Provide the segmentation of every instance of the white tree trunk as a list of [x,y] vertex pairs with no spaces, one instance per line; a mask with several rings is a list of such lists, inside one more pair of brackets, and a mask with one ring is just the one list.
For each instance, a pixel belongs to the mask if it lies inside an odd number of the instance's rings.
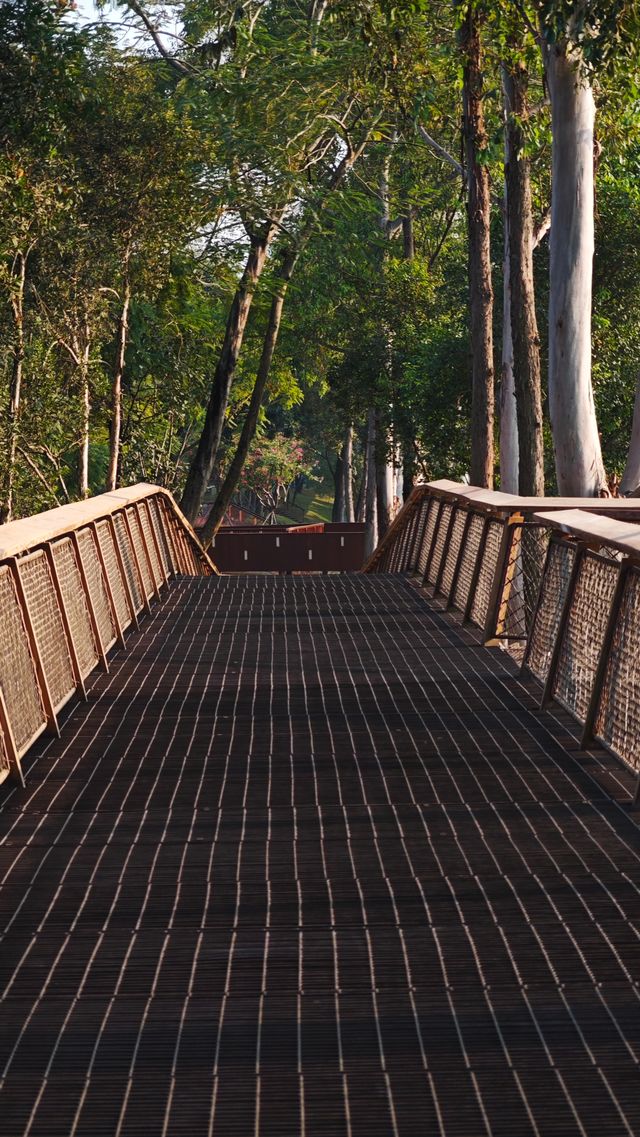
[[502,347],[502,372],[500,396],[500,484],[502,492],[518,494],[519,484],[519,451],[515,383],[513,360],[513,345],[511,321],[510,257],[509,252],[508,227],[505,221],[503,276],[503,324]]
[[344,484],[343,503],[344,521],[350,523],[355,521],[353,490],[353,428],[350,424],[346,432],[343,449],[343,472]]
[[640,373],[637,382],[632,427],[631,436],[627,461],[620,485],[620,493],[624,496],[640,496]]
[[378,543],[377,504],[376,453],[376,412],[373,408],[368,411],[368,419],[367,442],[365,459],[367,468],[366,493],[366,508],[365,519],[366,523],[365,540],[365,559],[370,558]]
[[550,249],[549,358],[549,404],[554,446],[558,492],[563,495],[596,496],[606,483],[596,419],[591,380],[591,328],[592,268],[594,245],[594,134],[595,106],[593,92],[567,51],[556,45],[548,50],[546,64],[552,111],[552,205]]

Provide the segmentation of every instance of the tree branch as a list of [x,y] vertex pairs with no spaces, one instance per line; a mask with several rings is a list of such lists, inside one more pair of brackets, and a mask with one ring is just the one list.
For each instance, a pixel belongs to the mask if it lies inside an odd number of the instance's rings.
[[170,53],[167,49],[162,41],[161,36],[156,26],[142,7],[137,0],[127,0],[127,5],[140,19],[149,33],[156,47],[165,61],[181,76],[189,76],[193,74],[193,69],[189,67]]
[[436,141],[426,130],[422,124],[418,124],[418,128],[420,135],[434,153],[444,161],[447,162],[462,178],[466,182],[465,173],[461,163]]

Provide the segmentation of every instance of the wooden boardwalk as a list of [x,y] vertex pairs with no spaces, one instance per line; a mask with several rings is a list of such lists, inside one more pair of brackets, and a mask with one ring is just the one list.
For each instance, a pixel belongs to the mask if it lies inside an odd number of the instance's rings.
[[105,675],[92,677],[88,702],[69,709],[61,739],[39,742],[25,762],[27,789],[4,784],[0,791],[1,948],[0,953],[0,1133],[5,1137],[454,1137],[619,1137],[640,1134],[640,833],[622,798],[629,784],[612,758],[580,753],[573,721],[561,711],[539,714],[534,681],[521,682],[506,653],[482,648],[402,577],[374,576],[208,578],[177,581]]

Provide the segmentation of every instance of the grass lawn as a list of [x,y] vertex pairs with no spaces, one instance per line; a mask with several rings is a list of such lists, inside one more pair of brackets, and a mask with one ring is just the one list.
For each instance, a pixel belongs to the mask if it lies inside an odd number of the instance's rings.
[[[322,521],[330,523],[333,500],[333,492],[328,492],[325,484],[318,482],[313,482],[296,496],[296,504],[305,510],[305,521],[309,523]],[[289,525],[296,524],[291,519],[278,515],[278,524]]]

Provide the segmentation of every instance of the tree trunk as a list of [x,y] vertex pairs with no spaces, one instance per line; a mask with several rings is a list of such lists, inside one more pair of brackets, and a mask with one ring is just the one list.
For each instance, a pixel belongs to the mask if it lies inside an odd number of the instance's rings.
[[388,442],[378,414],[376,428],[377,439],[375,473],[377,504],[377,519],[378,541],[384,537],[393,519],[394,477],[394,470],[393,459],[388,456]]
[[503,327],[502,350],[502,369],[500,393],[500,487],[503,492],[518,494],[518,465],[519,461],[518,446],[518,432],[515,383],[513,364],[513,343],[511,329],[511,297],[509,243],[507,217],[507,192],[505,184],[505,212],[503,278]]
[[331,517],[332,523],[340,522],[342,520],[344,505],[344,469],[342,447],[340,451],[337,455],[334,473],[334,498]]
[[128,336],[130,302],[131,298],[131,288],[129,275],[127,270],[124,281],[123,299],[118,328],[116,350],[116,357],[112,379],[111,398],[111,415],[109,445],[109,462],[107,480],[107,490],[115,490],[118,485],[122,420],[122,385]]
[[469,2],[460,28],[459,41],[463,62],[463,122],[467,175],[467,191],[472,367],[471,484],[491,488],[493,484],[494,446],[494,394],[491,257],[490,244],[490,192],[488,166],[481,159],[488,144],[483,105],[482,58],[478,14]]
[[620,496],[640,496],[640,372],[637,380],[631,436],[627,461],[620,485]]
[[362,439],[362,471],[355,510],[356,521],[359,523],[365,523],[366,519],[367,486],[368,482],[368,427]]
[[365,535],[365,560],[373,553],[378,543],[377,502],[376,466],[376,410],[372,408],[368,411],[367,428],[367,438],[365,458],[366,476],[365,515],[366,528]]
[[346,429],[342,452],[344,493],[343,496],[343,515],[340,520],[350,523],[355,521],[353,493],[353,428],[351,425]]
[[256,432],[261,407],[279,334],[283,309],[288,286],[300,252],[293,250],[286,253],[273,296],[259,364],[249,406],[234,456],[201,534],[202,543],[207,547],[219,529],[241,476],[243,468]]
[[606,486],[591,383],[591,328],[592,268],[594,244],[594,135],[595,106],[593,91],[566,50],[556,44],[546,51],[546,71],[552,109],[552,203],[550,248],[549,352],[549,401],[558,490],[561,495],[597,496]]
[[90,344],[89,327],[85,325],[84,345],[78,353],[81,364],[80,382],[81,390],[81,443],[78,456],[78,473],[79,495],[83,500],[89,496],[89,451],[91,402],[89,378]]
[[21,252],[16,255],[14,264],[15,272],[15,289],[12,295],[11,303],[13,315],[14,331],[7,425],[7,448],[3,500],[0,509],[0,524],[12,520],[14,504],[15,471],[18,442],[18,429],[21,399],[23,370],[25,354],[24,313],[24,304],[28,255]]
[[533,220],[529,161],[525,153],[525,138],[522,124],[527,118],[527,72],[523,66],[516,64],[512,67],[502,67],[505,102],[505,144],[506,222],[508,230],[510,312],[513,353],[513,368],[516,400],[518,451],[518,491],[523,496],[542,496],[544,492],[544,462],[540,348],[536,315],[533,267]]
[[210,481],[221,437],[230,392],[256,287],[264,267],[270,242],[275,232],[275,225],[270,225],[264,238],[252,237],[250,249],[242,276],[237,288],[227,321],[222,349],[214,375],[204,425],[197,449],[188,473],[181,501],[181,509],[191,523],[195,521],[204,495]]

